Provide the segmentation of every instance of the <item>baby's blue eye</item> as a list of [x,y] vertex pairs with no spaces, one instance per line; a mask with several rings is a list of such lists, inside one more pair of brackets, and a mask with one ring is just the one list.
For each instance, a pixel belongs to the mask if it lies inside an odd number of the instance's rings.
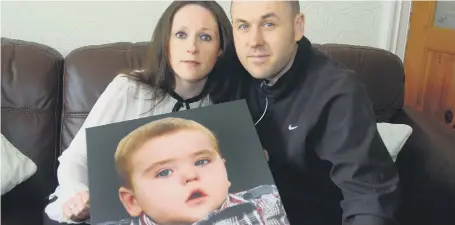
[[210,160],[203,159],[205,160],[200,160],[196,161],[195,165],[198,166],[202,166],[210,162],[208,161]]
[[157,174],[157,177],[164,177],[168,176],[173,172],[170,170],[164,170],[162,171]]

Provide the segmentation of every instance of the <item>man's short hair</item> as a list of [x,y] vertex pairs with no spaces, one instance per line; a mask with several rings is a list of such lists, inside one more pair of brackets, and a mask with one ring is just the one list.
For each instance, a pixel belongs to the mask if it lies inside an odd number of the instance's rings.
[[291,5],[293,14],[295,15],[300,13],[300,3],[299,1],[291,0],[292,1],[288,1]]
[[[290,5],[292,9],[292,14],[296,15],[300,13],[300,2],[295,0],[286,0]],[[231,0],[230,5],[230,12],[232,16],[232,6],[233,0]]]

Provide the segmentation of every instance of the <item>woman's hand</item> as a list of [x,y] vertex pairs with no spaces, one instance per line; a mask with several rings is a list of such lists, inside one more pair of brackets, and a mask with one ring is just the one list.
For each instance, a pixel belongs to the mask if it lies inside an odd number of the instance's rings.
[[72,197],[66,202],[64,203],[63,207],[63,211],[66,217],[73,221],[77,222],[81,222],[87,220],[90,214],[89,196],[89,192],[87,191],[83,191],[78,193]]

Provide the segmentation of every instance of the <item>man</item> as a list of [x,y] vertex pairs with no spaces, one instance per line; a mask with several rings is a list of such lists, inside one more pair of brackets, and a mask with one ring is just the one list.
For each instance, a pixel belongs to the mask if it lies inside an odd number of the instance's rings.
[[313,48],[303,33],[304,17],[299,11],[300,7],[298,1],[259,2],[233,1],[231,5],[231,13],[235,46],[239,60],[252,77],[244,92],[263,146],[268,152],[270,166],[290,221],[291,225],[320,224],[378,225],[395,224],[394,215],[399,204],[399,178],[393,162],[377,130],[375,116],[366,91],[355,79],[354,72],[343,67]]

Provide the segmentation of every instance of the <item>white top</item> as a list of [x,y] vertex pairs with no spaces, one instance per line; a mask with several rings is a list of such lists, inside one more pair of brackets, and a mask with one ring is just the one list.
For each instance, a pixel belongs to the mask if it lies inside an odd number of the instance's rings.
[[[171,112],[177,100],[167,95],[159,104],[152,108],[153,104],[151,97],[153,93],[150,91],[150,87],[133,80],[123,75],[118,75],[112,81],[98,99],[80,129],[77,133],[69,146],[61,155],[58,159],[60,164],[57,171],[57,176],[59,184],[55,191],[49,198],[57,197],[57,200],[49,204],[45,210],[50,219],[61,222],[72,223],[76,223],[65,216],[62,209],[63,204],[70,198],[80,191],[88,191],[88,179],[87,156],[85,128],[134,119],[167,113]],[[213,104],[208,96],[201,100],[190,104],[190,109]],[[187,109],[183,106],[181,110]]]

